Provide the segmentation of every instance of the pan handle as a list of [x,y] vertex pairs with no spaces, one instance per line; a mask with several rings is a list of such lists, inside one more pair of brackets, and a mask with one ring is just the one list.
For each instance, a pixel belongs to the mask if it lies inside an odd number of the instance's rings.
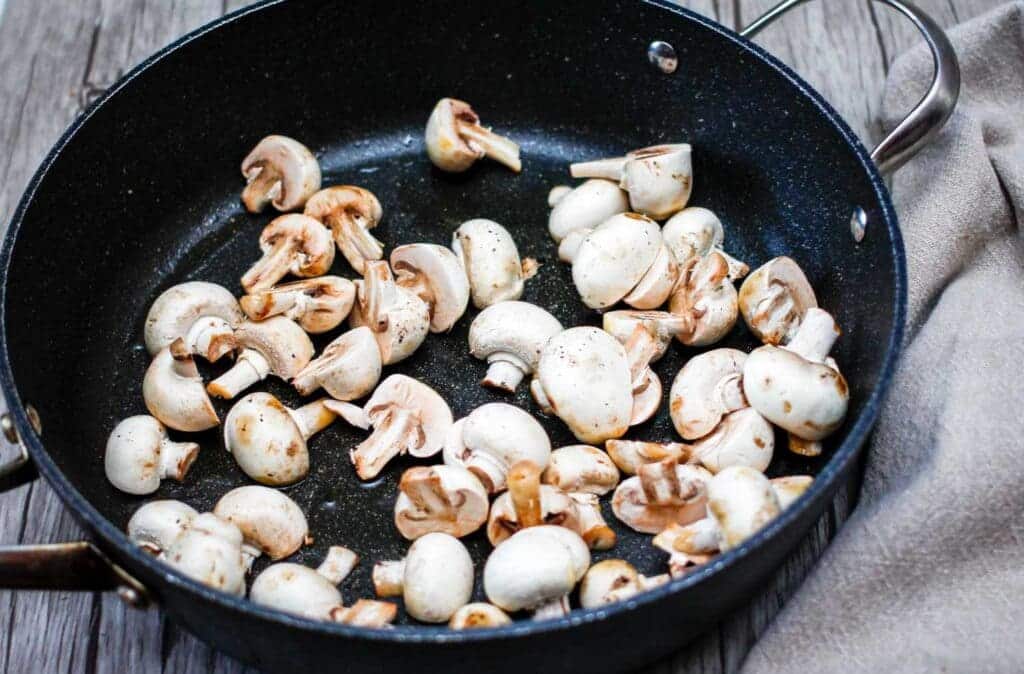
[[[910,20],[922,34],[932,53],[935,72],[930,88],[920,101],[894,130],[878,144],[870,155],[881,173],[889,174],[897,170],[908,161],[939,132],[952,113],[958,99],[960,88],[960,71],[957,57],[949,39],[939,25],[925,13],[905,0],[874,0],[896,9]],[[808,0],[783,0],[741,31],[741,35],[751,38],[790,10],[802,4]]]

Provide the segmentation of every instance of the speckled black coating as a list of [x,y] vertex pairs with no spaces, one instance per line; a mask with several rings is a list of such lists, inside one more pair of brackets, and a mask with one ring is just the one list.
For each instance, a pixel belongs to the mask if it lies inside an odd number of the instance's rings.
[[[327,663],[348,671],[397,671],[415,666],[449,671],[613,670],[640,664],[679,646],[749,595],[820,514],[869,431],[890,377],[902,329],[905,288],[902,246],[885,189],[857,139],[819,97],[780,64],[725,29],[661,2],[594,0],[548,3],[506,0],[418,2],[279,2],[239,13],[180,41],[121,81],[63,137],[26,193],[3,247],[2,381],[17,423],[37,465],[109,553],[147,584],[172,616],[221,649],[265,668],[294,670]],[[142,342],[143,319],[153,298],[174,283],[196,279],[218,282],[240,293],[237,279],[258,256],[257,237],[272,215],[250,216],[241,210],[239,162],[256,141],[269,132],[294,136],[314,150],[324,170],[324,184],[353,183],[373,190],[386,212],[376,235],[389,246],[416,241],[447,243],[458,224],[474,216],[495,219],[511,231],[522,253],[542,262],[523,299],[545,306],[567,326],[601,323],[581,302],[546,230],[548,188],[568,181],[567,164],[661,142],[693,143],[695,187],[691,204],[712,208],[725,222],[728,252],[755,266],[780,253],[795,257],[844,331],[834,353],[851,385],[850,417],[819,460],[802,459],[779,449],[771,474],[812,473],[820,476],[810,494],[749,543],[685,580],[616,607],[544,623],[521,622],[506,630],[458,633],[418,625],[377,632],[290,618],[213,592],[166,570],[130,547],[120,531],[141,500],[118,493],[104,479],[101,450],[118,419],[145,411],[140,387],[148,357]],[[406,546],[391,524],[396,479],[414,460],[398,459],[374,483],[360,484],[348,460],[348,450],[365,435],[337,424],[311,440],[311,475],[287,491],[308,514],[315,543],[294,558],[314,565],[331,543],[357,550],[364,560],[342,588],[347,600],[372,595],[370,572],[374,560],[400,557]],[[486,124],[522,143],[524,170],[520,176],[485,160],[463,175],[445,175],[432,167],[423,151],[422,127],[435,100],[448,94],[471,102]],[[513,399],[478,386],[486,366],[468,355],[466,340],[472,309],[448,335],[433,335],[413,357],[387,371],[407,373],[437,388],[459,418],[486,401],[510,400],[539,416],[524,383]],[[183,485],[166,482],[157,495],[208,509],[229,488],[248,483],[213,431],[194,436],[204,448]],[[661,572],[665,558],[642,537],[618,525],[605,505],[620,540],[612,555],[628,558],[647,573]],[[645,46],[656,38],[676,46],[681,67],[666,76],[647,64]],[[656,368],[667,393],[676,372],[696,351],[676,344]],[[666,441],[674,437],[665,404],[655,420],[632,430],[629,437]],[[871,222],[865,243],[853,244],[846,222],[859,204]],[[558,419],[542,418],[555,447],[574,441]],[[301,401],[290,387],[275,379],[262,386],[292,406]],[[750,350],[755,344],[741,324],[722,345]],[[23,403],[37,407],[44,428],[41,439],[28,428]],[[479,565],[489,549],[482,532],[465,539]],[[354,276],[339,254],[333,272]],[[200,364],[206,377],[225,369]],[[314,339],[319,350],[337,331]]]

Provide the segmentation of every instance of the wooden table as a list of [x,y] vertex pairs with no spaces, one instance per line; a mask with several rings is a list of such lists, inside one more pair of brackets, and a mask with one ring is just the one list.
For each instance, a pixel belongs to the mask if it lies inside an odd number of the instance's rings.
[[[244,0],[0,0],[0,177],[0,221],[5,227],[31,174],[60,133],[85,106],[129,68],[184,33],[248,3]],[[127,609],[114,595],[0,592],[0,672],[244,671],[245,667],[211,649],[162,618],[158,610],[143,612]],[[863,0],[824,0],[802,7],[760,35],[757,41],[800,73],[832,103],[870,147],[880,136],[877,120],[881,88],[893,58],[920,39],[913,28],[890,10]],[[746,653],[790,594],[794,592],[849,512],[852,488],[843,493],[761,595],[701,639],[649,671],[718,673],[738,670]],[[3,544],[52,542],[79,539],[81,532],[50,487],[39,481],[0,495],[0,540]],[[773,4],[776,0],[686,0],[681,3],[734,29],[743,26]],[[1003,0],[913,0],[946,27],[996,7]]]

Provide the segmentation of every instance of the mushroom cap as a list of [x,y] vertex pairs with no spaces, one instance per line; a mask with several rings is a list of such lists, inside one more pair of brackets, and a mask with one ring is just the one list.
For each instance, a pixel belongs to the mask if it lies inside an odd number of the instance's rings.
[[703,257],[714,249],[722,246],[724,241],[724,230],[721,222],[715,213],[708,209],[700,207],[688,207],[673,215],[662,228],[662,235],[665,242],[680,263],[695,257]]
[[723,552],[734,548],[758,531],[781,511],[779,500],[769,480],[760,471],[746,466],[736,466],[723,469],[708,482],[707,512],[720,527],[720,547]]
[[151,501],[142,505],[134,512],[127,525],[127,532],[130,539],[135,543],[153,552],[159,552],[166,549],[192,522],[199,513],[190,506],[179,501],[167,499]]
[[309,469],[309,455],[304,435],[289,409],[270,393],[258,392],[247,395],[234,405],[227,415],[224,426],[224,437],[225,447],[234,457],[240,468],[251,478],[263,484],[278,486],[291,484],[305,478]]
[[295,375],[292,384],[301,395],[308,395],[321,387],[334,398],[341,401],[355,400],[369,394],[379,381],[382,371],[381,357],[373,332],[366,326],[349,330],[327,345],[321,354]]
[[423,444],[409,450],[411,455],[420,458],[431,456],[440,451],[453,421],[451,410],[443,398],[428,386],[410,377],[399,374],[392,374],[379,385],[363,407],[372,422],[376,425],[378,417],[390,407],[395,406],[411,411],[416,415],[420,423],[423,435]]
[[473,563],[467,549],[457,538],[444,533],[434,532],[418,538],[410,547],[406,557],[403,581],[403,597],[406,610],[414,618],[422,622],[439,623],[448,621],[458,609],[470,601],[474,579]]
[[545,483],[553,485],[567,492],[579,492],[603,495],[609,492],[618,484],[620,477],[617,467],[608,454],[597,448],[589,445],[578,444],[561,447],[552,452],[546,469],[542,478]]
[[299,564],[283,562],[270,565],[254,580],[249,592],[249,599],[255,602],[284,612],[318,620],[328,619],[333,609],[342,606],[342,597],[340,591],[326,578],[310,568]]
[[781,256],[773,259],[761,266],[745,279],[738,294],[738,307],[747,325],[753,334],[767,344],[777,345],[787,343],[799,327],[808,308],[818,307],[814,291],[801,268],[792,258]]
[[692,191],[693,177],[691,158],[691,148],[689,144],[665,144],[629,151],[622,173],[621,186],[628,192],[631,206],[636,211],[658,220],[666,218],[685,207]]
[[451,98],[442,98],[435,105],[428,120],[425,130],[425,142],[428,155],[432,163],[442,170],[449,172],[463,172],[484,155],[484,151],[474,149],[464,140],[456,127],[457,119],[473,124],[479,124],[479,118],[467,102]]
[[780,507],[783,510],[794,502],[810,487],[813,482],[813,477],[805,475],[777,477],[770,480],[773,489],[779,501]]
[[580,603],[583,608],[592,608],[612,603],[639,591],[640,575],[630,563],[621,559],[606,559],[591,566],[582,580],[580,587]]
[[336,327],[348,316],[355,299],[355,287],[350,280],[336,276],[324,276],[276,285],[271,288],[244,296],[238,302],[248,318],[254,321],[260,321],[279,314],[296,321],[306,332],[316,334],[328,331]]
[[527,367],[527,374],[535,370],[544,347],[551,338],[563,330],[561,323],[546,310],[534,304],[520,301],[503,301],[489,306],[482,310],[470,325],[469,338],[470,354],[479,359],[488,359],[496,355],[500,358],[510,356],[514,357],[516,365]]
[[[690,464],[675,464],[674,471],[677,482],[673,483],[670,475],[662,482],[648,481],[648,473],[661,470],[661,464],[648,464],[640,467],[637,476],[626,479],[617,487],[612,500],[613,511],[617,518],[631,528],[642,533],[657,534],[671,524],[688,524],[704,517],[707,500],[707,483],[713,477],[706,469]],[[666,495],[655,489],[662,488],[675,492]]]
[[655,262],[662,245],[661,231],[656,222],[642,215],[634,213],[623,213],[611,217],[600,224],[583,239],[573,260],[572,273],[574,283],[584,303],[592,309],[602,309],[614,305],[634,289]]
[[183,341],[179,338],[163,349],[154,357],[145,374],[142,388],[145,405],[150,413],[166,426],[180,431],[197,432],[217,426],[220,422],[209,398],[198,370]]
[[[280,135],[269,135],[261,140],[244,159],[240,170],[247,180],[253,181],[264,167],[269,166],[280,176],[281,185],[280,192],[272,201],[275,208],[281,211],[286,211],[300,208],[310,196],[321,187],[321,170],[315,157],[307,147],[294,139]],[[263,208],[249,208],[257,212]]]
[[210,587],[239,596],[244,595],[246,566],[242,552],[242,533],[233,525],[220,519],[211,513],[203,513],[194,518],[191,525],[180,534],[163,553],[162,559],[182,573]]
[[725,415],[712,433],[694,443],[693,452],[703,466],[713,473],[717,473],[729,466],[747,466],[763,472],[770,464],[773,454],[775,433],[770,423],[753,408],[747,407]]
[[588,547],[579,535],[563,527],[543,525],[521,530],[497,546],[486,561],[483,576],[484,591],[490,601],[504,610],[515,611],[534,608],[568,595],[589,568],[590,554]]
[[308,523],[301,509],[291,498],[278,490],[256,485],[249,485],[233,489],[220,498],[212,511],[219,517],[237,526],[242,533],[246,542],[258,548],[275,561],[290,555],[300,548],[308,537]]
[[487,403],[476,408],[464,419],[460,441],[464,451],[456,453],[492,492],[500,490],[505,485],[489,484],[487,472],[482,474],[477,470],[478,454],[485,454],[500,465],[506,472],[513,463],[524,460],[532,461],[542,470],[548,465],[551,449],[550,440],[540,423],[529,413],[513,405],[505,403]]
[[147,315],[144,331],[145,344],[150,355],[154,355],[178,338],[185,338],[191,328],[202,318],[213,317],[221,319],[231,327],[236,328],[244,318],[237,301],[230,291],[220,285],[198,281],[192,281],[173,286],[162,293],[153,303]]
[[441,532],[460,538],[477,530],[487,521],[489,506],[487,491],[476,477],[463,466],[442,464],[428,467],[418,466],[405,470],[399,484],[399,491],[394,510],[395,525],[405,539],[413,540],[432,532]]
[[560,198],[554,206],[549,217],[549,231],[554,241],[559,242],[572,231],[593,229],[612,216],[629,210],[628,195],[615,183],[609,180],[595,178],[587,180]]
[[358,218],[366,229],[373,229],[383,217],[383,210],[379,201],[373,193],[364,188],[351,185],[341,185],[326,188],[318,191],[307,202],[303,213],[322,222],[341,215]]
[[653,310],[663,305],[670,295],[679,277],[679,267],[672,252],[662,243],[653,262],[633,289],[623,298],[624,302],[637,309],[644,310]]
[[692,462],[691,452],[692,447],[683,443],[669,442],[653,442],[634,440],[611,439],[607,441],[606,448],[608,455],[623,473],[631,475],[636,474],[642,465],[659,462],[669,458],[674,458],[681,463]]
[[514,240],[511,235],[501,224],[488,219],[478,218],[463,222],[453,234],[451,248],[461,263],[469,281],[473,303],[476,308],[481,309],[501,301],[518,299],[522,295],[524,282],[522,263]]
[[568,329],[550,339],[543,352],[537,368],[536,379],[555,414],[565,422],[580,441],[589,444],[599,444],[610,438],[621,437],[628,429],[633,407],[632,385],[629,366],[624,348],[615,338],[598,328],[583,326]]
[[511,623],[511,619],[506,613],[496,606],[485,602],[475,602],[460,607],[453,615],[449,622],[449,628],[455,630],[499,627]]
[[246,321],[236,331],[236,338],[240,346],[254,350],[261,354],[270,366],[270,371],[282,379],[290,380],[308,364],[314,353],[314,347],[306,332],[295,322],[283,316],[274,316],[260,322]]
[[719,341],[731,330],[738,316],[737,293],[729,276],[729,264],[721,253],[714,251],[703,257],[693,258],[680,265],[680,278],[670,298],[669,309],[671,313],[679,315],[692,321],[692,329],[678,336],[683,343],[692,346],[705,346]]
[[686,330],[689,324],[686,319],[665,311],[615,310],[604,314],[602,320],[602,328],[624,345],[631,338],[637,325],[642,325],[655,342],[656,348],[649,362],[655,362],[664,356],[672,339]]
[[154,417],[147,415],[137,415],[122,420],[114,429],[109,436],[104,455],[105,472],[108,479],[115,487],[127,493],[139,495],[151,493],[157,490],[163,477],[170,477],[181,481],[198,455],[199,447],[196,443],[173,443],[168,438],[166,428]]
[[742,395],[741,380],[747,355],[741,351],[729,348],[718,348],[691,358],[679,372],[673,382],[670,392],[670,414],[676,430],[684,439],[690,440],[703,437],[714,431],[726,414],[747,404]]
[[403,277],[419,277],[420,283],[424,284],[428,297],[420,297],[430,305],[430,331],[437,333],[449,331],[465,312],[469,302],[470,288],[466,273],[454,252],[440,245],[425,243],[401,245],[392,251],[390,261],[397,276],[399,285],[403,285]]

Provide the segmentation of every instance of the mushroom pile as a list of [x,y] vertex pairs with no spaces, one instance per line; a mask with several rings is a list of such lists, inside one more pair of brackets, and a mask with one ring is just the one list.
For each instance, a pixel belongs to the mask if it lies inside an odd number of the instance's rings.
[[[413,620],[464,629],[505,625],[520,616],[544,619],[567,615],[575,596],[584,609],[621,601],[686,574],[755,535],[811,485],[810,476],[768,477],[778,427],[796,454],[816,457],[847,415],[848,388],[830,352],[840,332],[832,316],[820,308],[807,277],[793,258],[776,257],[755,270],[725,252],[723,223],[711,210],[689,205],[693,181],[690,145],[667,144],[571,165],[570,174],[586,182],[551,189],[549,230],[584,305],[602,313],[601,325],[567,326],[545,308],[521,300],[525,283],[539,271],[535,260],[520,257],[512,232],[491,219],[473,218],[456,227],[448,245],[408,241],[390,250],[371,233],[385,216],[381,201],[363,186],[324,185],[314,153],[294,139],[272,134],[260,141],[242,162],[245,210],[280,212],[262,230],[252,266],[241,276],[239,296],[216,284],[194,280],[171,287],[153,301],[143,335],[152,360],[142,379],[143,402],[149,414],[126,417],[111,432],[103,461],[111,485],[138,497],[155,494],[165,478],[185,481],[201,445],[177,435],[223,426],[223,444],[249,482],[222,495],[209,513],[167,498],[138,507],[127,526],[130,540],[194,580],[235,595],[244,595],[255,559],[270,561],[247,587],[251,601],[307,618],[386,629],[398,616],[396,597]],[[372,575],[376,598],[357,598],[347,607],[338,587],[359,563],[359,552],[332,544],[317,569],[285,560],[314,539],[302,507],[280,489],[302,481],[322,454],[309,451],[315,435],[339,420],[368,434],[347,451],[357,478],[374,481],[402,454],[417,464],[402,471],[393,503],[394,531],[410,544],[402,560],[375,560]],[[412,356],[431,334],[448,333],[473,304],[477,312],[469,325],[467,369],[498,396],[528,388],[536,409],[489,401],[456,418],[444,397],[424,382],[385,369]],[[485,127],[467,102],[445,98],[431,112],[424,137],[428,159],[443,172],[463,172],[486,156],[520,173],[519,145]],[[731,332],[739,317],[763,345],[749,353],[726,347],[693,354],[670,382],[668,411],[679,438],[627,437],[631,429],[656,416],[666,393],[653,366],[677,342],[687,348],[712,346]],[[628,561],[614,557],[616,520],[667,553],[665,573],[645,577]],[[273,376],[310,399],[291,408],[266,391],[250,390]],[[580,443],[555,448],[536,414],[556,416]],[[494,548],[479,570],[460,538],[485,536]],[[205,383],[195,358],[232,363]],[[336,259],[346,261],[353,278],[330,274]],[[210,398],[232,401],[223,422]],[[327,334],[318,354],[309,335]],[[473,598],[477,570],[485,597]]]

